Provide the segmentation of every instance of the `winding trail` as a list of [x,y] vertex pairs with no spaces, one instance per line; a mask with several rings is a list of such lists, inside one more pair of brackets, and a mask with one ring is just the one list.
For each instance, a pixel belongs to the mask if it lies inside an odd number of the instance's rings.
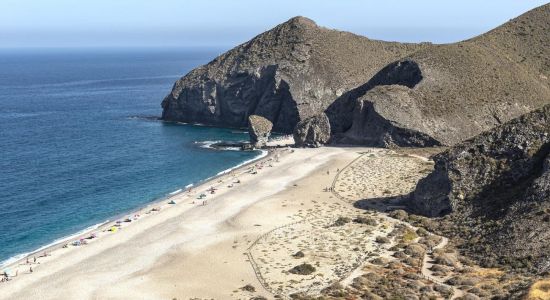
[[450,276],[440,277],[433,275],[433,271],[430,270],[434,264],[433,261],[433,254],[435,250],[440,249],[446,247],[449,241],[447,237],[440,236],[441,240],[439,244],[435,246],[429,251],[425,253],[422,263],[421,274],[427,279],[431,281],[448,287],[452,289],[453,293],[450,299],[455,299],[463,296],[465,293],[464,291],[456,288],[445,283]]

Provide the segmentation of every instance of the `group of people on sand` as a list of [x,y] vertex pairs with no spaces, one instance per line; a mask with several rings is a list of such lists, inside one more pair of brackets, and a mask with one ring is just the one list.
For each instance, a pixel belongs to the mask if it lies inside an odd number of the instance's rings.
[[6,282],[11,280],[11,279],[8,274],[7,271],[4,271],[3,275],[2,273],[2,278],[0,278],[0,282]]
[[[227,185],[227,188],[233,188],[235,184],[240,184],[241,182],[237,176],[234,171],[230,171],[224,174],[234,178],[232,182]],[[257,174],[259,169],[260,171],[264,166],[265,162],[261,162],[253,165],[254,166],[249,167],[247,173],[252,174]],[[200,205],[203,206],[207,205],[207,199],[206,201],[207,193],[202,193],[195,199],[202,200]],[[215,194],[218,188],[212,186],[205,191],[210,194]],[[189,198],[193,192],[193,188],[190,187],[186,192]],[[223,179],[219,179],[216,183],[223,183]],[[267,161],[270,162],[274,160],[270,157]],[[268,166],[273,168],[273,165],[269,162]],[[192,201],[192,204],[195,204],[195,201]]]
[[[326,187],[322,190],[325,192],[330,192],[334,191],[334,189],[331,185],[331,187]],[[326,173],[328,175],[330,175],[330,170],[327,170]],[[339,167],[336,171],[338,174],[340,171]]]
[[[7,282],[11,280],[15,277],[19,277],[19,269],[16,269],[15,274],[11,275],[9,273],[7,269],[6,268],[1,275],[0,282]],[[30,256],[29,256],[27,257],[26,258],[25,263],[21,263],[20,265],[28,265],[29,267],[28,274],[29,272],[29,274],[34,272],[32,265],[40,264],[40,263],[35,255],[31,260]],[[42,252],[44,253],[38,257],[38,258],[51,256],[52,255],[46,252]]]
[[[21,265],[28,265],[29,267],[28,273],[34,273],[33,265],[41,264],[40,263],[35,255],[33,258],[27,257],[25,263]],[[10,275],[6,269],[1,275],[0,282],[6,282],[12,280],[12,278],[18,276],[19,270],[17,269],[14,275]],[[139,214],[135,214],[132,218],[127,218],[122,221],[118,221],[114,226],[104,231],[113,231],[112,228],[116,226],[116,227],[120,227],[123,222],[127,223],[140,218],[141,217]],[[264,166],[264,162],[256,164],[249,169],[249,173],[253,174],[257,174],[257,169],[262,169]],[[235,185],[233,184],[239,184],[242,182],[240,180],[232,170],[229,174],[235,179],[228,186],[229,189]],[[74,242],[73,241],[73,246],[78,246],[82,245],[87,244],[85,239],[80,239]],[[207,200],[203,198],[207,195],[203,193],[196,199],[203,199],[202,204],[203,206],[207,204]],[[160,211],[161,207],[154,207],[147,212],[147,214]],[[206,190],[211,194],[215,194],[217,189],[213,186]],[[39,257],[46,257],[52,255],[45,252]],[[90,237],[86,238],[87,239],[92,239],[97,237],[94,232]],[[191,186],[187,191],[188,194],[192,194],[193,190]],[[277,153],[275,161],[278,162],[279,160],[279,156]],[[65,244],[62,248],[68,248],[70,244]],[[268,159],[269,162],[273,161],[273,158]],[[272,163],[269,163],[268,167],[272,167]],[[223,181],[219,179],[218,183],[222,183]],[[174,202],[169,204],[176,204]]]

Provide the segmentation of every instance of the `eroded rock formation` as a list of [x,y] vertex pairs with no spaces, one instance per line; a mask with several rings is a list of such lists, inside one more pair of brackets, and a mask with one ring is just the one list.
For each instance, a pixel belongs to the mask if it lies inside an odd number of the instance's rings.
[[221,55],[206,65],[193,70],[176,82],[171,92],[162,102],[163,112],[162,119],[167,120],[235,127],[246,127],[248,116],[254,114],[265,117],[274,124],[273,131],[291,134],[299,121],[322,113],[332,102],[346,91],[356,87],[367,81],[381,69],[388,64],[415,50],[423,48],[425,44],[418,45],[376,41],[350,33],[327,29],[316,25],[313,21],[303,17],[295,17],[284,23]]
[[311,117],[299,122],[295,129],[293,134],[295,142],[297,146],[310,146],[317,147],[324,144],[328,143],[331,134],[330,123],[328,118],[323,112],[322,114]]
[[326,29],[303,17],[296,17],[219,56],[211,62],[192,71],[176,82],[171,92],[162,102],[163,119],[232,127],[247,127],[248,116],[253,114],[265,117],[274,124],[273,131],[291,134],[299,122],[324,113],[329,117],[331,132],[330,142],[376,146],[414,146],[453,145],[519,116],[550,103],[550,53],[547,49],[550,44],[550,3],[531,11],[489,32],[469,40],[445,45],[392,43],[372,40],[349,33]]
[[250,137],[251,144],[256,148],[261,148],[265,146],[268,141],[273,125],[269,120],[261,116],[255,115],[250,115],[248,123],[249,124],[248,129]]

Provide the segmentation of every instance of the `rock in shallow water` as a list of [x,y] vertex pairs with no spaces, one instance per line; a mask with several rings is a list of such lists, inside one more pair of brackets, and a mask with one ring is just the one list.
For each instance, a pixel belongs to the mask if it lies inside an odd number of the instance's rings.
[[261,116],[255,115],[250,115],[249,118],[249,124],[248,128],[250,137],[251,144],[256,148],[261,148],[265,146],[268,141],[273,125],[269,120]]

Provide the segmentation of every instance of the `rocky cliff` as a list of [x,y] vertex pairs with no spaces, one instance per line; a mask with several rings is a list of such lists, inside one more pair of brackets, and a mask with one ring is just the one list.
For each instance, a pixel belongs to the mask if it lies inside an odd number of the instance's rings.
[[417,45],[376,41],[349,33],[319,27],[313,21],[303,17],[295,17],[284,23],[221,55],[209,63],[194,70],[176,82],[171,92],[162,102],[163,112],[162,119],[237,127],[246,127],[248,115],[254,114],[262,116],[274,123],[274,131],[291,134],[299,121],[323,112],[338,96],[366,81],[385,65],[423,46]]
[[550,192],[550,104],[540,109],[524,115],[457,145],[434,157],[436,170],[418,183],[410,204],[413,211],[428,216],[448,215],[445,220],[454,224],[448,227],[453,229],[448,234],[463,239],[464,248],[489,265],[500,263],[511,266],[525,268],[539,272],[550,272]]
[[246,127],[249,114],[264,116],[273,123],[275,132],[292,133],[297,124],[324,113],[329,119],[331,132],[315,132],[316,137],[330,134],[333,143],[379,146],[423,146],[455,144],[518,116],[550,103],[550,34],[550,3],[531,11],[485,34],[469,40],[445,45],[393,43],[373,40],[349,33],[323,28],[306,18],[296,17],[264,33],[216,58],[211,62],[194,70],[176,82],[171,93],[162,101],[163,119],[236,127]]
[[330,136],[331,129],[330,128],[330,122],[326,114],[322,113],[322,114],[310,117],[300,122],[296,127],[294,131],[293,137],[296,145],[300,147],[307,146],[312,147],[317,147],[324,144],[328,143]]

